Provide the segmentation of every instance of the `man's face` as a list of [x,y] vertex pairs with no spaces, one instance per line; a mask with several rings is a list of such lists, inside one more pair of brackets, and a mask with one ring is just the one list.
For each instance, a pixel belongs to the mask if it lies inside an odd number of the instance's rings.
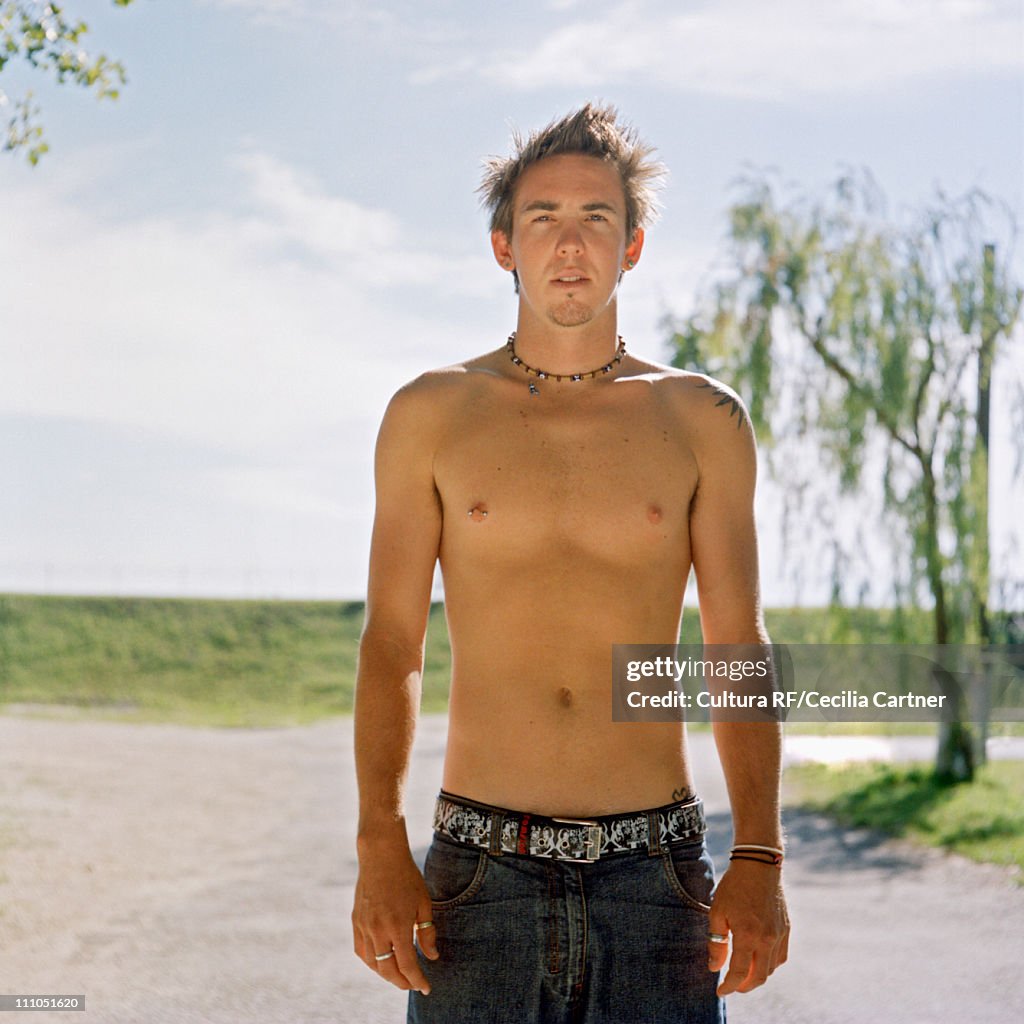
[[619,278],[627,260],[638,260],[644,234],[638,230],[627,248],[625,195],[618,171],[613,165],[592,156],[569,154],[545,158],[527,169],[518,182],[513,207],[512,239],[497,231],[491,236],[495,254],[501,266],[517,269],[520,286],[520,302],[546,322],[569,327],[588,323],[612,307]]

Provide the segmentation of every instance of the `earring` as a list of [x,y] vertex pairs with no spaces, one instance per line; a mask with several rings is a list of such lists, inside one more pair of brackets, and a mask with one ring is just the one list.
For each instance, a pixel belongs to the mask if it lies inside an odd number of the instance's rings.
[[635,265],[635,261],[633,260],[628,260],[627,263],[627,268],[632,269]]

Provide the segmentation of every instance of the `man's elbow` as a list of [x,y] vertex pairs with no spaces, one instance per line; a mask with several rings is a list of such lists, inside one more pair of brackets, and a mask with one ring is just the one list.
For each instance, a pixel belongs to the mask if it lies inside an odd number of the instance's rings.
[[360,639],[358,659],[360,677],[372,666],[375,676],[379,670],[390,676],[397,676],[404,678],[412,672],[421,672],[424,658],[424,642],[422,638],[415,639],[392,629],[378,627],[368,622],[363,631]]

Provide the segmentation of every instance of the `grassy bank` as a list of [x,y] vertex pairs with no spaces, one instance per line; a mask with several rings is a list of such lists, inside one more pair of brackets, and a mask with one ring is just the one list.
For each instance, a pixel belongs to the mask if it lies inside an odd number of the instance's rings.
[[[362,603],[71,597],[0,595],[0,704],[73,709],[88,716],[215,725],[270,726],[304,723],[351,711],[358,638],[364,616]],[[777,609],[765,613],[772,638],[781,643],[891,642],[895,633],[908,642],[928,642],[927,617],[920,614],[893,619],[893,613],[873,610]],[[450,657],[443,610],[439,604],[431,610],[427,646],[423,706],[428,711],[445,710]],[[691,610],[684,618],[683,642],[700,642],[698,618]]]
[[[273,726],[300,724],[351,711],[358,639],[363,619],[362,603],[10,596],[0,597],[0,705],[73,708],[92,717],[234,726]],[[446,703],[449,656],[443,615],[439,607],[432,611],[424,707],[441,710]]]
[[973,783],[948,787],[937,782],[927,765],[852,764],[839,766],[803,765],[786,770],[786,782],[791,804],[828,814],[847,826],[871,828],[963,855],[976,861],[1011,866],[1019,884],[1024,884],[1024,762],[992,762],[979,769]]

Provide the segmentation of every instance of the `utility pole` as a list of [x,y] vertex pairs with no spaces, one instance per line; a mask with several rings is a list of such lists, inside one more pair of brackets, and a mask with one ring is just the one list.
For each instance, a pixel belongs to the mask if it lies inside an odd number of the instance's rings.
[[988,612],[988,599],[990,583],[989,506],[989,449],[991,380],[996,339],[1000,324],[995,308],[995,245],[990,243],[983,246],[983,298],[981,316],[981,337],[978,356],[977,397],[976,411],[977,423],[977,449],[975,455],[975,470],[980,475],[974,490],[979,505],[977,519],[979,535],[977,539],[979,554],[977,565],[977,608],[980,643],[987,644],[992,642],[991,624]]
[[[976,518],[978,535],[975,539],[977,557],[973,582],[976,589],[977,621],[980,643],[985,646],[992,644],[992,631],[988,605],[990,582],[989,452],[991,383],[995,344],[1000,325],[995,309],[995,244],[985,244],[983,250],[983,289],[978,360],[976,418],[976,444],[972,467],[972,490],[977,503]],[[988,659],[982,658],[984,676],[980,680],[980,719],[975,752],[975,764],[979,766],[986,762],[989,711],[987,686]]]

